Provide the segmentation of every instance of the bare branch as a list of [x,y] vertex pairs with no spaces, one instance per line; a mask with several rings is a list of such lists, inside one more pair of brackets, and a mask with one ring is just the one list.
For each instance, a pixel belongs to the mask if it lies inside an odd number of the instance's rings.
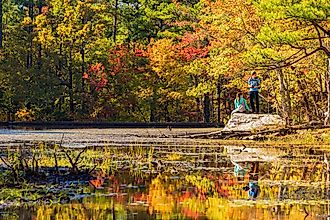
[[80,158],[81,154],[85,152],[86,151],[88,147],[86,147],[80,152],[79,153],[75,160],[74,165],[77,166],[77,164]]
[[320,48],[320,49],[324,51],[328,57],[329,59],[330,57],[330,53],[329,49],[323,46]]
[[292,60],[290,59],[295,59],[295,57],[297,57],[303,50],[305,55],[307,54],[306,48],[301,48],[301,49],[287,58],[286,59],[285,61]]
[[9,169],[10,167],[10,169],[14,175],[14,178],[17,179],[17,175],[16,170],[14,167],[15,166],[10,165],[9,162],[6,161],[2,156],[3,155],[0,155],[0,159]]
[[7,163],[7,162],[0,154],[0,160],[9,168],[13,170],[14,169],[13,166],[9,165],[9,163]]
[[327,35],[330,36],[330,30],[327,30],[316,22],[314,21],[311,23],[318,28]]
[[75,169],[75,165],[73,161],[68,152],[69,151],[67,151],[63,148],[62,150],[65,154],[67,157],[68,158],[73,170]]
[[269,65],[260,66],[266,68],[268,69],[266,70],[272,70],[284,68],[292,65],[299,62],[304,59],[314,54],[319,51],[326,49],[327,48],[320,47],[314,50],[309,53],[307,53],[303,56],[293,61],[290,62],[286,62],[289,60],[287,58],[286,61],[281,62],[283,63],[281,66],[281,63],[277,64]]
[[317,25],[316,27],[316,23],[314,22],[312,23],[316,30],[318,35],[318,38],[319,42],[321,48],[323,45],[321,37],[321,34],[319,29]]
[[330,36],[323,36],[316,38],[317,37],[313,38],[314,37],[308,38],[304,38],[300,40],[304,41],[315,40],[321,39],[325,39],[330,38]]
[[301,50],[296,53],[293,55],[300,53],[302,51],[304,51],[305,54],[307,54],[307,49],[305,47],[301,47],[293,45],[289,43],[288,44],[289,46],[295,49]]
[[[271,61],[272,59],[272,63],[270,63],[266,65],[261,65],[262,69],[266,68],[269,69],[267,68],[272,68],[277,69],[277,68],[279,64],[280,63],[284,63],[290,61],[288,60],[292,60],[299,59],[298,56],[303,50],[302,49],[293,54],[289,57],[284,60],[279,62],[274,59],[270,58]],[[268,70],[272,70],[274,69],[270,69]],[[305,53],[306,55],[306,52]]]

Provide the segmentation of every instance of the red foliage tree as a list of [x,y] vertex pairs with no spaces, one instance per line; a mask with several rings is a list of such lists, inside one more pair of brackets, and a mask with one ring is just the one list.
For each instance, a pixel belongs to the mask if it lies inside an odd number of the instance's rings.
[[207,57],[207,56],[209,52],[208,43],[203,42],[203,36],[194,35],[194,34],[187,33],[179,40],[181,41],[177,44],[175,49],[177,50],[180,58],[184,61],[188,62],[196,59],[203,58]]

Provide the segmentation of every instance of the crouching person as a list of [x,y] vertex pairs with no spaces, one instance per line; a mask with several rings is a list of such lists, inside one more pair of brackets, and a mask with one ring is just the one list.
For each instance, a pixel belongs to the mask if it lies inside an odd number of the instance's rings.
[[232,112],[231,114],[233,114],[238,112],[242,113],[247,111],[248,113],[250,110],[250,109],[243,94],[241,93],[237,93],[236,97],[234,101],[235,108]]

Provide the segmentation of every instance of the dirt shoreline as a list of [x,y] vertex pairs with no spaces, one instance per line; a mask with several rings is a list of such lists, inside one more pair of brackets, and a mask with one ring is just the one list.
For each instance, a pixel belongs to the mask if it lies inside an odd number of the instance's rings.
[[41,130],[22,130],[0,129],[0,145],[8,145],[31,142],[59,142],[63,139],[63,144],[71,144],[102,143],[103,145],[109,143],[123,144],[128,143],[155,143],[159,142],[164,143],[176,142],[185,143],[189,142],[190,143],[198,142],[198,140],[187,138],[174,138],[175,136],[186,135],[190,135],[200,133],[207,133],[216,131],[220,128],[178,128],[173,129],[155,128],[144,128],[128,129],[117,128],[115,129],[63,129]]

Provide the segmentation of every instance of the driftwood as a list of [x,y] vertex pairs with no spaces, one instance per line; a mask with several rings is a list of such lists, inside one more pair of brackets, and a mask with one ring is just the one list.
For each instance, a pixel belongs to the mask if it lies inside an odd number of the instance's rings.
[[266,128],[262,130],[254,131],[218,131],[209,133],[193,134],[194,135],[179,136],[177,137],[185,138],[189,138],[210,139],[222,139],[224,140],[232,138],[243,140],[246,139],[252,140],[261,139],[266,136],[269,135],[278,136],[282,136],[290,134],[294,134],[298,131],[300,130],[315,129],[330,128],[330,126],[318,125],[300,125],[296,126],[291,126],[276,128]]

